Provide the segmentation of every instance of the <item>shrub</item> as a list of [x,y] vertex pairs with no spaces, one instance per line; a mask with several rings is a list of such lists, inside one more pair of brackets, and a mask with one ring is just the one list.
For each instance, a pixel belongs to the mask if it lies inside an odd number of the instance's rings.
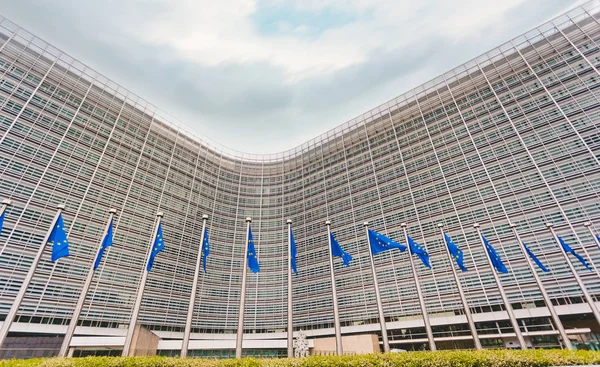
[[351,356],[317,356],[300,359],[259,359],[251,358],[218,360],[194,358],[185,359],[168,357],[94,357],[59,359],[60,358],[0,361],[0,367],[347,367],[480,367],[537,367],[600,364],[600,352],[588,351],[542,350],[486,350],[482,351],[449,351],[359,355]]

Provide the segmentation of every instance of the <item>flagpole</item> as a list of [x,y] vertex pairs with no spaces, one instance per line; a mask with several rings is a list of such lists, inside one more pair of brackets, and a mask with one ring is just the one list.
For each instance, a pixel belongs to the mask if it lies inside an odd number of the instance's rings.
[[133,339],[133,335],[136,327],[146,282],[148,275],[147,264],[150,258],[159,227],[163,216],[164,215],[162,211],[157,211],[156,218],[153,234],[150,239],[149,243],[147,256],[144,265],[136,300],[134,306],[129,326],[126,337],[122,354],[125,357],[130,355],[130,350]]
[[[0,208],[0,217],[5,212],[8,206],[12,205],[12,201],[9,199],[3,199],[1,204],[2,204]],[[1,227],[0,229],[1,231]]]
[[339,316],[339,312],[337,298],[337,293],[336,286],[334,269],[332,248],[331,239],[331,230],[330,232],[331,221],[327,220],[325,223],[327,228],[328,248],[329,258],[330,272],[332,291],[333,304],[334,318],[334,323],[336,346],[336,355],[340,356],[343,355],[343,351],[341,333],[341,328]]
[[567,254],[564,250],[555,232],[552,224],[548,222],[547,226],[559,247],[560,251],[562,254],[582,292],[598,324],[600,324],[600,314],[596,306],[594,301],[589,293],[582,280],[569,258]]
[[[94,265],[93,263],[89,270],[80,295],[64,338],[58,357],[63,358],[67,356],[70,344],[73,336],[88,292],[95,272]],[[100,247],[99,252],[101,249],[103,240],[109,230],[109,227],[117,211],[114,209],[109,209],[109,216],[106,227],[100,242]]]
[[200,243],[200,248],[198,252],[193,282],[188,309],[188,312],[186,320],[186,324],[182,341],[181,358],[186,358],[188,354],[189,345],[192,323],[193,314],[198,284],[198,280],[203,253],[205,237],[206,224],[208,217],[205,213],[202,217],[203,223],[202,227],[202,231]]
[[[596,244],[599,249],[600,247],[600,241],[596,235],[591,228],[592,224],[591,222],[585,222],[584,225],[588,230],[589,231],[591,236],[593,237]],[[2,213],[3,212],[0,212],[0,216]]]
[[246,238],[244,250],[242,279],[241,290],[240,304],[239,308],[238,325],[236,339],[236,358],[241,358],[242,356],[243,331],[244,321],[245,304],[246,282],[247,276],[248,258],[248,248],[249,238],[250,224],[252,220],[249,216],[246,219],[247,228],[246,229]]
[[527,349],[527,347],[511,305],[510,304],[499,277],[490,257],[487,249],[483,240],[482,234],[478,223],[474,223],[473,226],[476,230],[478,234],[481,243],[485,252],[486,257],[492,273],[496,283],[510,321],[517,338],[520,345],[521,349]]
[[293,346],[293,310],[292,277],[292,268],[291,270],[292,262],[291,239],[291,227],[292,221],[289,219],[287,220],[288,232],[288,280],[287,278],[288,284],[287,311],[288,312],[287,319],[287,354],[288,358],[292,358],[294,353]]
[[[472,315],[469,307],[457,272],[454,264],[455,260],[453,258],[447,245],[443,247],[445,247],[450,261],[450,265],[461,300],[465,311],[465,315],[473,338],[475,348],[478,350],[482,350],[482,347]],[[443,242],[446,243],[442,224],[438,224]]]
[[430,323],[421,289],[418,279],[416,268],[412,256],[412,252],[410,248],[407,231],[407,223],[401,223],[404,233],[409,255],[409,259],[411,266],[414,279],[422,313],[425,328],[431,351],[437,351]]
[[369,222],[364,222],[363,224],[365,228],[368,246],[368,250],[373,278],[376,301],[378,309],[379,319],[382,338],[384,349],[384,353],[389,353],[390,349],[385,318],[384,315],[383,309],[378,282],[374,261],[374,258],[371,249],[371,244],[369,236],[368,228]]
[[[14,301],[0,329],[0,347],[2,347],[5,341],[15,317],[22,302],[35,272],[37,266],[43,254],[46,245],[60,215],[65,208],[65,204],[59,204],[57,207],[57,211],[42,242],[34,259]],[[8,205],[4,200],[2,203]]]
[[551,315],[552,319],[558,330],[564,345],[568,350],[573,350],[573,346],[555,309],[539,276],[532,261],[528,255],[526,250],[514,223],[509,223],[518,242],[520,246],[522,252],[537,284],[541,294]]

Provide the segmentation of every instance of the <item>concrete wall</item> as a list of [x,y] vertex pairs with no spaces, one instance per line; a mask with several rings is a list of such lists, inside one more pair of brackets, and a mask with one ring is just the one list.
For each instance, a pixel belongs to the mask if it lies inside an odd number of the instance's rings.
[[[363,354],[376,353],[380,352],[379,342],[376,334],[362,334],[358,335],[342,336],[342,345],[344,353],[359,354]],[[316,354],[335,352],[336,348],[335,337],[330,337],[326,338],[314,338],[314,346],[311,350]]]
[[135,356],[151,356],[156,355],[158,345],[160,338],[145,328],[140,325],[136,325],[134,332],[133,338],[130,351],[131,351],[130,355]]

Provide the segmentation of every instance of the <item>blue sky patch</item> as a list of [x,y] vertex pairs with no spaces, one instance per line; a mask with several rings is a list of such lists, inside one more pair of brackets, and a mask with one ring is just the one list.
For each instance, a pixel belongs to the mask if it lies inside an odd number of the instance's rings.
[[259,3],[257,10],[252,14],[251,19],[255,25],[258,33],[266,37],[287,36],[291,35],[310,38],[317,37],[328,29],[338,28],[351,23],[356,22],[360,17],[356,14],[342,11],[330,7],[321,9],[317,12],[313,12],[282,4],[272,5],[262,5]]

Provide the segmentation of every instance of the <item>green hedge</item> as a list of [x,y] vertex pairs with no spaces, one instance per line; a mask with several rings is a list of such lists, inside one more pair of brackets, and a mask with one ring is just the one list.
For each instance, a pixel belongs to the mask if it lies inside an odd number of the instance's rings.
[[252,358],[217,360],[194,358],[185,359],[166,357],[93,357],[60,359],[56,358],[46,359],[12,360],[0,361],[0,367],[158,367],[319,367],[336,367],[340,366],[363,367],[391,367],[395,366],[410,367],[464,367],[468,366],[481,367],[531,367],[600,364],[600,352],[587,351],[535,350],[516,351],[512,350],[487,350],[483,351],[458,351],[416,352],[385,354],[376,354],[338,357],[332,356],[317,356],[300,359],[256,359]]

